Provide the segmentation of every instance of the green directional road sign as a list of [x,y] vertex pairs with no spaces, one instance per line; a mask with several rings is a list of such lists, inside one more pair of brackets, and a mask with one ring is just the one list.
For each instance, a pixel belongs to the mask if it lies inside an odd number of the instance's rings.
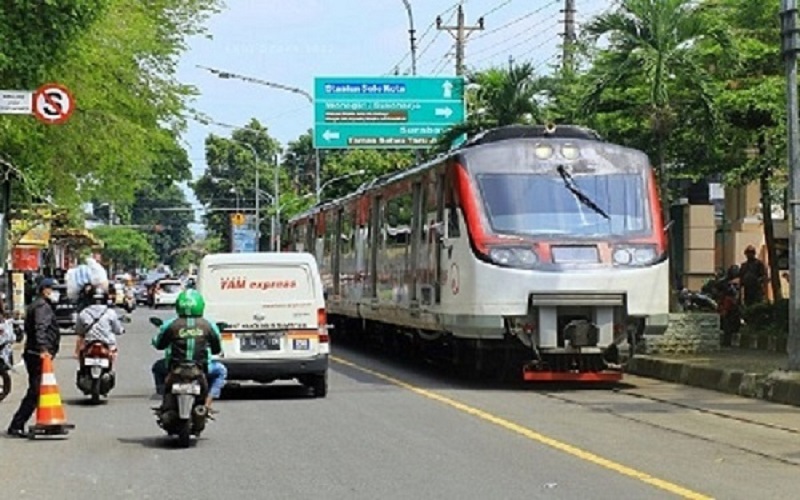
[[434,143],[440,134],[453,125],[465,120],[464,80],[460,77],[317,77],[314,86],[315,115],[314,146],[320,149],[367,148],[424,148]]

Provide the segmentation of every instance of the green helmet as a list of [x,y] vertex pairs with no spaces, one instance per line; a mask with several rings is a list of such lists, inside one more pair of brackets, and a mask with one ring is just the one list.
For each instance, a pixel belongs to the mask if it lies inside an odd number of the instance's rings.
[[203,315],[205,306],[204,300],[201,294],[195,289],[189,289],[181,292],[176,301],[176,311],[179,316],[184,317],[199,317]]

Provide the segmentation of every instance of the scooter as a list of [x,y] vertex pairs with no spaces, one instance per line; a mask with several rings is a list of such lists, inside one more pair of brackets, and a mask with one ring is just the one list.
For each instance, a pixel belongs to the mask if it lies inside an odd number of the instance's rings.
[[[177,436],[179,446],[185,448],[190,445],[192,435],[199,437],[205,428],[209,415],[205,403],[208,392],[208,383],[203,369],[197,363],[183,363],[171,368],[166,380],[164,394],[161,407],[153,409],[156,416],[158,425],[171,436]],[[154,326],[159,327],[163,324],[162,320],[151,316],[150,321]]]
[[101,397],[106,397],[115,385],[115,375],[113,371],[113,356],[110,347],[102,341],[95,340],[88,342],[80,354],[79,367],[77,374],[77,387],[86,395],[90,396],[92,403],[98,403]]

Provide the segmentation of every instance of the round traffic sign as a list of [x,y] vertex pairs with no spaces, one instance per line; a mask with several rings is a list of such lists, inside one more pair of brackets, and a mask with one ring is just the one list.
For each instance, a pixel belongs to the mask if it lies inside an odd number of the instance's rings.
[[241,226],[245,222],[245,218],[244,214],[240,213],[234,213],[231,217],[232,223],[237,226]]
[[71,115],[75,108],[75,101],[72,95],[67,88],[62,85],[55,83],[48,83],[40,87],[34,92],[33,99],[33,114],[42,122],[48,124],[60,124],[65,122]]

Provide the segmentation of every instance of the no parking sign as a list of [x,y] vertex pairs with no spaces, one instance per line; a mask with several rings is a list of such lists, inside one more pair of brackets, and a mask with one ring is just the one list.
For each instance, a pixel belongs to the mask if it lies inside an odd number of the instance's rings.
[[75,108],[75,102],[73,97],[67,88],[62,85],[55,83],[48,83],[38,88],[33,95],[33,114],[42,122],[48,124],[60,124],[65,122],[71,115]]

